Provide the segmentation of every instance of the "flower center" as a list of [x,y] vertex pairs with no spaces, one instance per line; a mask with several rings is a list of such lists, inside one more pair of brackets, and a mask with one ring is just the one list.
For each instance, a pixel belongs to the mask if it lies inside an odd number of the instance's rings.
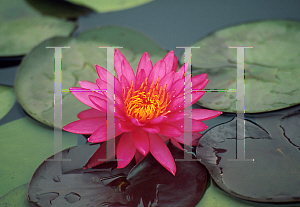
[[142,121],[150,120],[159,116],[160,115],[164,115],[170,112],[165,110],[170,103],[169,98],[169,93],[166,94],[166,84],[162,90],[162,86],[159,87],[159,78],[158,76],[156,83],[153,81],[148,91],[147,82],[148,78],[145,79],[145,82],[143,82],[138,90],[133,91],[133,81],[131,81],[131,86],[125,99],[125,91],[123,88],[123,94],[125,101],[125,107],[128,117],[139,119],[137,120]]

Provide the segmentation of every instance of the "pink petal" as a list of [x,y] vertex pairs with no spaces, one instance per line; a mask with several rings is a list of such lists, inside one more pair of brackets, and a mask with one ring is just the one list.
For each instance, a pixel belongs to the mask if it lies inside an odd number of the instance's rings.
[[130,119],[132,123],[138,126],[143,126],[146,124],[144,123],[140,123],[136,118],[132,118]]
[[164,77],[166,73],[166,69],[165,62],[163,60],[159,60],[154,66],[149,75],[149,77],[148,82],[149,88],[152,83],[154,80],[154,84],[159,76],[159,80],[160,80]]
[[172,70],[175,72],[177,72],[178,63],[178,59],[175,55],[173,61],[173,66]]
[[96,78],[96,83],[98,88],[104,91],[108,90],[107,89],[107,82],[99,78],[97,80]]
[[[111,123],[107,123],[108,126],[106,126],[106,124],[101,126],[94,132],[93,133],[88,139],[89,142],[94,143],[104,142],[105,141],[118,136],[119,135],[123,133],[118,126],[118,124]],[[107,134],[107,128],[113,128],[115,125],[115,133],[114,137],[112,134],[114,133],[110,133],[111,136],[108,137]]]
[[193,90],[199,90],[204,89],[207,84],[209,81],[207,78],[206,80],[205,80],[198,84],[192,87]]
[[94,109],[89,109],[82,111],[78,113],[77,117],[80,119],[86,119],[98,117],[106,117],[107,113]]
[[205,74],[200,74],[192,77],[192,81],[193,85],[196,85],[202,82],[203,80],[204,82],[207,78],[207,74],[203,73]]
[[132,80],[135,85],[135,74],[132,68],[128,62],[128,61],[123,60],[122,63],[121,67],[122,69],[122,75],[124,75],[129,82],[130,84]]
[[142,69],[144,69],[146,76],[147,77],[148,77],[151,70],[152,70],[153,66],[148,53],[146,51],[141,58],[137,69],[137,75],[139,74]]
[[174,122],[179,120],[184,119],[185,116],[188,117],[191,115],[186,111],[187,112],[183,111],[176,111],[178,112],[174,112],[170,113],[167,115],[168,117],[166,121],[167,122]]
[[[96,83],[98,87],[99,88],[103,90],[103,91],[107,91],[107,84],[108,84],[110,88],[112,88],[112,84],[110,83],[106,83],[108,82],[106,81],[105,81],[99,78],[100,79],[96,79]],[[114,91],[116,94],[123,95],[122,86],[119,80],[115,77],[114,78]]]
[[121,85],[118,87],[121,87],[121,89],[117,90],[116,85],[120,84],[121,83],[116,84],[118,81],[119,80],[115,79],[116,83],[115,81],[115,86],[114,90],[112,85],[107,83],[100,79],[96,79],[97,86],[103,91],[105,91],[105,96],[107,96],[107,87],[110,91],[114,91],[114,97],[109,96],[109,101],[113,103],[115,97],[116,102],[120,108],[123,108],[124,104],[123,98],[123,94]]
[[[97,86],[98,86],[100,90],[101,88],[101,93],[107,97],[107,88],[109,88],[111,92],[113,90],[112,87],[112,85],[108,84],[100,79],[96,79]],[[108,99],[110,102],[113,102],[113,100],[111,96],[109,96]]]
[[203,122],[196,120],[188,118],[186,118],[186,120],[189,119],[188,121],[192,121],[191,122],[192,125],[189,125],[184,128],[184,119],[182,119],[178,121],[172,122],[168,122],[169,124],[174,126],[179,129],[180,129],[181,132],[193,132],[198,131],[196,132],[202,131],[207,129],[207,127]]
[[124,110],[118,107],[118,104],[115,104],[115,111],[114,115],[119,118],[124,119],[125,119],[126,115],[125,116]]
[[126,133],[124,133],[121,137],[117,147],[116,153],[117,155],[117,159],[121,159],[124,161],[118,161],[118,168],[122,168],[128,165],[132,159],[135,154],[136,150],[136,148],[133,142],[132,137],[132,133],[130,132]]
[[174,51],[170,51],[163,59],[166,65],[166,74],[167,74],[172,71],[173,67],[174,57]]
[[180,149],[180,150],[184,150],[180,144],[179,144],[177,140],[172,137],[170,139],[172,144],[176,147]]
[[97,130],[101,125],[106,124],[106,117],[101,117],[99,118],[94,118],[79,120],[71,123],[63,127],[64,130],[67,131],[78,134],[91,134]]
[[119,93],[117,94],[123,95],[123,90],[121,89],[123,89],[121,84],[119,80],[115,77],[114,76],[115,90],[116,94]]
[[94,105],[100,110],[103,112],[110,113],[108,114],[113,114],[114,109],[112,108],[114,107],[112,103],[109,102],[108,103],[106,98],[100,98],[93,95],[95,94],[91,95],[90,94],[89,98]]
[[[192,78],[191,74],[185,77],[185,84],[184,82],[185,88],[190,88],[190,91],[192,86],[191,81],[191,76]],[[186,89],[185,89],[186,91],[188,90]]]
[[125,93],[126,95],[128,91],[131,86],[129,82],[124,75],[121,75],[120,81],[121,81],[122,88],[125,89]]
[[[106,158],[107,153],[106,152],[106,143],[102,143],[95,153],[92,156],[86,164],[83,169],[84,170],[101,164],[107,162],[103,159],[105,159],[109,160],[113,158],[114,157],[110,157]],[[101,161],[98,160],[101,159]]]
[[[192,98],[191,103],[185,103],[184,100],[184,95],[182,94],[178,96],[174,99],[172,101],[168,107],[167,110],[170,110],[175,111],[183,109],[184,107],[186,108],[190,106],[199,100],[205,93],[205,91],[193,91],[192,94]],[[188,92],[187,95],[190,95]]]
[[77,87],[74,87],[70,88],[70,90],[75,97],[83,103],[95,109],[100,109],[90,100],[89,96],[92,95],[101,99],[104,99],[105,97],[104,95],[94,92],[88,89],[85,89]]
[[136,164],[140,162],[145,156],[141,154],[138,150],[136,150],[135,155]]
[[150,140],[150,151],[151,153],[158,162],[170,172],[175,176],[176,171],[176,167],[174,159],[168,148],[159,135],[155,134],[149,134]]
[[168,114],[167,122],[174,122],[182,119],[186,116],[184,116],[184,111],[176,111],[178,112],[173,112]]
[[192,116],[191,114],[190,118],[200,121],[204,121],[207,120],[212,119],[222,114],[222,113],[223,112],[219,111],[204,109],[192,109]]
[[175,98],[176,98],[175,94],[174,96],[175,92],[174,90],[172,91],[167,92],[169,93],[170,100],[174,99]]
[[188,69],[188,66],[189,62],[186,62],[185,64],[181,66],[181,68],[177,71],[179,72],[175,73],[174,80],[174,82],[178,80],[183,78],[185,73]]
[[115,76],[112,74],[102,67],[97,65],[95,65],[97,73],[100,79],[101,79],[106,82],[107,82],[107,76],[111,77],[109,78],[110,80]]
[[186,76],[184,79],[183,77],[184,83],[184,91],[181,92],[183,93],[178,95],[180,96],[181,95],[184,95],[183,92],[185,92],[185,93],[190,95],[190,94],[192,91],[191,79],[191,75]]
[[160,116],[158,117],[157,117],[151,120],[150,123],[151,124],[157,124],[163,122],[167,119],[167,116]]
[[124,107],[124,102],[123,95],[121,95],[115,94],[115,98],[114,96],[115,100],[115,102],[116,106],[120,108],[121,109],[125,108]]
[[175,112],[181,110],[185,109],[184,108],[184,96],[179,96],[181,97],[177,97],[173,99],[167,108],[166,111],[170,111]]
[[185,92],[183,91],[184,89],[184,79],[182,78],[178,80],[173,83],[170,89],[170,91],[175,90],[175,94],[173,95],[177,96],[181,93]]
[[135,90],[138,90],[142,84],[144,81],[145,83],[146,75],[145,70],[143,69],[141,69],[137,75],[136,77],[135,84]]
[[89,97],[91,101],[97,108],[103,112],[105,112],[109,114],[110,115],[124,119],[125,117],[124,112],[119,107],[114,105],[114,104],[110,102],[105,99],[96,97],[92,95]]
[[142,129],[150,133],[159,133],[160,130],[158,126],[156,125],[150,124],[146,124],[146,125],[141,127]]
[[120,120],[119,122],[119,126],[120,130],[122,130],[124,132],[129,132],[135,129],[136,128],[136,124],[135,126],[132,122]]
[[[193,104],[199,100],[205,93],[205,91],[201,91],[203,92],[192,92],[192,101],[191,106]],[[188,106],[186,107],[189,107],[191,105]]]
[[88,81],[79,81],[79,83],[82,89],[83,88],[90,89],[90,90],[98,92],[99,90],[100,92],[99,88],[96,83],[95,83]]
[[174,76],[174,72],[172,71],[170,72],[163,77],[159,83],[159,86],[162,86],[162,90],[166,84],[167,85],[166,88],[166,92],[168,92],[172,86]]
[[145,156],[148,154],[149,150],[149,136],[148,132],[145,131],[139,127],[138,127],[134,129],[132,132],[132,139],[134,144],[139,151],[140,152]]
[[174,126],[169,124],[168,124],[163,123],[159,124],[160,131],[159,133],[163,135],[172,137],[175,136],[180,136],[181,134],[180,130]]
[[[115,49],[114,58],[114,65],[117,76],[119,80],[120,80],[122,73],[122,62],[124,61],[126,66],[130,65],[127,60],[121,52],[117,49]],[[126,70],[130,70],[130,69],[132,70],[131,66],[130,68],[126,68]]]

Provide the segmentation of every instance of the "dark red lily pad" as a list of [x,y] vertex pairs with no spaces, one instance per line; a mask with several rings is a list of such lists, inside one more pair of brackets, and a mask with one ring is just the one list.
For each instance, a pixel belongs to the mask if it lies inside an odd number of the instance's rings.
[[246,119],[245,126],[245,158],[249,161],[232,161],[229,159],[236,159],[236,118],[226,123],[216,126],[204,134],[199,142],[196,152],[198,159],[201,159],[201,163],[205,165],[216,183],[220,188],[237,197],[251,201],[279,203],[294,202],[300,202],[300,167],[299,132],[299,106],[283,110],[269,113],[255,114],[256,115],[245,114]]
[[[175,177],[170,173],[155,160],[151,154],[147,155],[137,166],[133,160],[127,167],[121,169],[117,169],[117,161],[111,161],[86,170],[81,170],[90,157],[100,145],[94,145],[87,143],[87,144],[65,150],[62,153],[63,159],[71,159],[71,161],[66,161],[62,162],[56,161],[46,161],[41,164],[34,174],[28,188],[28,202],[29,206],[99,206],[122,206],[133,207],[140,206],[185,207],[191,207],[195,206],[202,196],[206,186],[207,180],[207,172],[204,166],[196,161],[183,161],[176,162],[177,170]],[[179,159],[183,158],[183,152],[169,143],[168,146],[174,158]]]

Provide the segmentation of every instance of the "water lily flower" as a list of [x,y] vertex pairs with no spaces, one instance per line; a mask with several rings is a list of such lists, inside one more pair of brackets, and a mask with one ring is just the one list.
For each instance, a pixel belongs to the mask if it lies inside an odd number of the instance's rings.
[[[189,76],[185,77],[188,66],[188,62],[183,65],[177,72],[177,58],[172,50],[161,60],[160,60],[153,66],[148,53],[144,53],[140,60],[136,74],[134,72],[129,63],[120,51],[116,49],[114,55],[114,64],[117,77],[115,77],[105,69],[100,66],[96,65],[96,70],[99,77],[95,83],[87,81],[79,81],[80,87],[72,87],[70,90],[76,98],[92,108],[81,112],[78,115],[79,120],[66,125],[63,129],[73,133],[91,135],[88,139],[89,142],[94,143],[104,142],[115,137],[107,135],[107,124],[115,128],[115,136],[121,135],[117,141],[116,154],[118,160],[118,168],[122,168],[128,165],[134,157],[137,163],[150,152],[158,162],[174,175],[176,172],[176,166],[173,158],[165,142],[169,141],[177,147],[183,150],[181,143],[189,145],[194,143],[184,143],[184,132],[191,134],[193,142],[202,136],[199,132],[208,128],[202,121],[214,118],[220,115],[223,112],[204,109],[193,109],[191,114],[185,114],[184,109],[199,100],[205,92],[201,90],[208,84],[207,74],[201,74],[193,77]],[[97,160],[105,158],[106,152],[105,144],[101,144],[99,148],[89,160],[84,169],[93,167],[104,162]],[[186,96],[192,94],[192,100],[190,104],[186,105],[184,99],[184,86],[192,83],[192,91],[186,92]],[[114,99],[112,100],[107,94],[107,88],[112,87],[114,86]],[[184,128],[184,119],[190,119],[192,126]],[[106,116],[114,116],[114,122],[108,123]],[[115,83],[107,82],[107,76],[113,79]]]

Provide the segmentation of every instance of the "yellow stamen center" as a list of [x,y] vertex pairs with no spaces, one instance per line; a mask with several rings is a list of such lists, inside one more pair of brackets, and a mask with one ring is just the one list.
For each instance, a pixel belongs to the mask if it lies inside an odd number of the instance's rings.
[[140,121],[145,121],[150,120],[159,116],[164,115],[171,112],[166,110],[171,101],[169,99],[169,93],[166,93],[166,84],[162,90],[162,86],[159,87],[159,78],[158,76],[156,83],[153,81],[149,89],[147,85],[148,78],[145,79],[145,82],[143,82],[138,90],[134,91],[133,86],[133,81],[131,81],[131,86],[126,96],[125,95],[125,91],[123,88],[123,95],[125,102],[125,109],[129,117],[138,119]]

